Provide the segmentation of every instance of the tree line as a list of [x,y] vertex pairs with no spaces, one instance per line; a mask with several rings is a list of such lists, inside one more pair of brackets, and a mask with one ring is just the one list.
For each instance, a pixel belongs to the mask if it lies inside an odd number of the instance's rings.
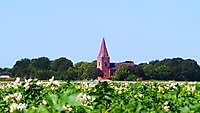
[[56,78],[54,79],[65,80],[83,80],[87,79],[87,80],[91,79],[95,79],[99,76],[98,75],[102,76],[104,74],[100,70],[96,68],[96,61],[90,62],[79,62],[74,65],[72,61],[64,57],[59,58],[54,60],[50,60],[49,58],[45,57],[38,57],[40,58],[31,59],[25,58],[18,61],[15,64],[11,69],[6,68],[4,69],[1,68],[0,71],[1,74],[9,75],[13,77],[30,78],[35,78],[43,80],[46,80],[52,77],[53,76]]
[[[54,60],[50,60],[49,58],[45,57],[38,57],[40,58],[31,59],[25,58],[20,60],[16,62],[13,68],[0,68],[0,74],[7,74],[13,76],[11,77],[32,78],[36,78],[44,80],[48,79],[53,76],[57,79],[64,80],[93,80],[97,78],[99,76],[103,76],[103,72],[100,70],[96,68],[96,61],[90,62],[79,62],[75,64],[70,60],[64,57],[59,58]],[[172,59],[165,59],[160,61],[158,60],[152,61],[148,63],[142,63],[137,65],[133,67],[130,67],[126,65],[120,65],[117,69],[115,73],[110,79],[114,80],[125,81],[132,81],[138,79],[136,78],[141,78],[144,80],[166,80],[189,81],[199,81],[200,79],[200,67],[195,60],[178,58],[174,58]]]
[[117,70],[115,75],[114,80],[128,80],[132,79],[136,77],[140,77],[144,79],[142,80],[167,80],[186,81],[200,81],[200,67],[195,60],[189,59],[185,59],[185,60],[181,58],[174,58],[172,59],[165,59],[160,61],[158,60],[152,61],[148,63],[142,63],[134,67],[129,67],[125,65],[121,65]]

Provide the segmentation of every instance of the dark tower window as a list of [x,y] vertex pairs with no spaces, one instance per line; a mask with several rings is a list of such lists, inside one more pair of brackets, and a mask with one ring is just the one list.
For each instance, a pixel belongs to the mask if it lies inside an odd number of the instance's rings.
[[107,67],[107,63],[105,61],[104,65],[105,63],[105,67]]
[[98,62],[99,67],[100,66],[100,62]]

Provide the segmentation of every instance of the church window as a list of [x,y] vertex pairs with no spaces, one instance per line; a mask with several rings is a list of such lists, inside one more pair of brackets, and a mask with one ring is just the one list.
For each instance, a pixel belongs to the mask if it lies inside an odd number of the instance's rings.
[[107,68],[107,63],[105,61],[105,65]]

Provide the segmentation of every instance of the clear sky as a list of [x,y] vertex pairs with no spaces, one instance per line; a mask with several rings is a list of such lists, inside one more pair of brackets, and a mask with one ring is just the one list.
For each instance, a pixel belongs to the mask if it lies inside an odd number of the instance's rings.
[[64,56],[70,59],[74,62],[85,61],[92,61],[96,59],[99,50],[102,37],[105,37],[109,53],[113,62],[118,62],[128,60],[133,60],[135,63],[148,62],[152,60],[177,57],[196,59],[200,64],[200,0],[120,0],[0,0],[0,63],[0,67],[12,67],[17,60],[24,58],[36,58],[41,56],[45,56],[54,59]]

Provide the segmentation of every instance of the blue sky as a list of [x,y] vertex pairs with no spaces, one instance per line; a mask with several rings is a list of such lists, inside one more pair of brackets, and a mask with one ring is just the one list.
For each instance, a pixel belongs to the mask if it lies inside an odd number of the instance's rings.
[[0,67],[12,67],[17,60],[24,58],[36,58],[42,56],[46,56],[51,59],[55,59],[63,56],[69,58],[74,62],[85,61],[91,61],[95,60],[99,50],[102,37],[105,37],[109,53],[113,62],[118,62],[128,60],[132,60],[136,63],[146,62],[157,59],[171,58],[175,57],[190,58],[197,60],[200,64],[200,1],[198,0],[118,0],[0,0],[0,52]]

